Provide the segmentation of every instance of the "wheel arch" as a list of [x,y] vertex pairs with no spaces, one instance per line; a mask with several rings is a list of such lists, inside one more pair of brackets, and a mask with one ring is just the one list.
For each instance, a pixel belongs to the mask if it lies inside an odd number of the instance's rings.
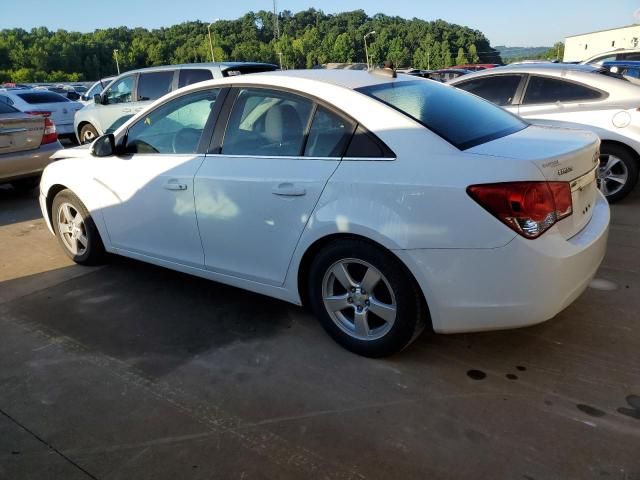
[[60,184],[55,184],[50,186],[47,192],[46,197],[46,210],[47,216],[51,226],[53,226],[52,212],[53,201],[57,194],[62,191],[67,189],[71,190],[67,186]]
[[428,328],[433,329],[429,307],[426,297],[415,276],[402,259],[395,255],[393,251],[380,243],[373,240],[365,236],[351,233],[332,233],[317,239],[307,247],[298,265],[297,276],[297,286],[299,297],[303,306],[307,307],[309,304],[309,294],[305,281],[308,277],[313,259],[318,252],[328,245],[334,242],[344,240],[354,240],[363,241],[372,245],[390,254],[399,262],[406,274],[413,284],[420,297],[425,312],[427,316],[426,320]]
[[630,146],[621,141],[617,140],[609,139],[601,139],[601,148],[606,145],[610,145],[619,147],[625,149],[632,157],[636,163],[636,167],[637,165],[640,169],[640,153]]

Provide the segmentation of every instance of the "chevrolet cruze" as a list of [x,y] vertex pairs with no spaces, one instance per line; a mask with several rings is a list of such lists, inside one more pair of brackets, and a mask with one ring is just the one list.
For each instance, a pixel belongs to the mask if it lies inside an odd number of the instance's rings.
[[202,82],[176,91],[156,101],[111,134],[100,137],[90,146],[61,151],[42,177],[40,201],[44,217],[66,253],[79,264],[95,264],[107,251],[311,307],[329,334],[344,347],[366,356],[385,356],[403,349],[426,327],[442,334],[519,327],[549,320],[582,294],[604,257],[610,210],[596,183],[600,140],[592,133],[533,126],[486,101],[450,86],[389,71],[313,71],[276,72]]

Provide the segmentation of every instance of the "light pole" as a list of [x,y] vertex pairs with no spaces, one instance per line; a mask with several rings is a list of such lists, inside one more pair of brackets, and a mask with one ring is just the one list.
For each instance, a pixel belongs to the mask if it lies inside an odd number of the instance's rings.
[[120,75],[120,71],[118,57],[118,49],[114,49],[113,51],[116,63],[117,68],[117,72],[119,76]]
[[366,60],[368,70],[371,68],[369,59],[367,42],[367,38],[372,35],[375,35],[376,33],[375,31],[371,31],[364,36],[364,41]]
[[215,63],[215,60],[213,46],[211,31],[211,26],[218,21],[219,21],[219,17],[218,19],[216,19],[208,25],[208,32],[210,47],[211,61]]
[[282,57],[283,53],[281,52],[277,52],[279,56],[280,70],[283,70],[282,59]]

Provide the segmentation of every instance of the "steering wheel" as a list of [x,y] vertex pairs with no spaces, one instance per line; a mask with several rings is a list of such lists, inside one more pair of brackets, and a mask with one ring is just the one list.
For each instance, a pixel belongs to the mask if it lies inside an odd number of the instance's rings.
[[177,154],[188,153],[193,153],[196,149],[203,131],[195,128],[186,127],[178,131],[174,136],[172,142],[172,151]]

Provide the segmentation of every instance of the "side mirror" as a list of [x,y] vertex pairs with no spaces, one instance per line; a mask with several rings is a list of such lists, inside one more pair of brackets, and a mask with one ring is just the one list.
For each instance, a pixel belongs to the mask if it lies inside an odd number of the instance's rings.
[[67,94],[67,98],[73,101],[75,101],[79,99],[80,97],[80,95],[76,92],[68,92]]
[[116,151],[115,139],[114,134],[110,133],[101,136],[94,141],[90,148],[90,152],[92,156],[99,157],[107,157],[115,155]]
[[102,99],[101,94],[95,94],[93,98],[95,103],[98,104],[102,104]]

